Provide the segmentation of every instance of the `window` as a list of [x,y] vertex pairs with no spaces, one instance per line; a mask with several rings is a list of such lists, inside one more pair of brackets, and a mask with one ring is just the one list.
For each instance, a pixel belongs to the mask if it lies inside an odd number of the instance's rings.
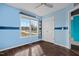
[[26,15],[20,14],[20,31],[21,37],[26,37],[38,35],[38,21],[37,21],[33,19],[29,18],[28,19]]
[[31,20],[31,35],[34,36],[32,35],[37,35],[38,31],[37,32],[38,26],[38,22],[33,20]]

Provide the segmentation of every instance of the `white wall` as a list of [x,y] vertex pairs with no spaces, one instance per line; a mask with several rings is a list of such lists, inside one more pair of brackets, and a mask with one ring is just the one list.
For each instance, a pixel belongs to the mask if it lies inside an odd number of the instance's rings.
[[48,18],[47,18],[42,21],[42,40],[53,43],[54,41],[54,17],[53,16]]
[[[54,26],[54,28],[59,27],[68,27],[69,23],[68,25],[68,14],[69,10],[73,8],[73,4],[71,4],[66,7],[58,11],[54,12],[51,13],[45,16],[43,16],[43,21],[47,18],[49,18],[53,16],[55,17]],[[66,30],[54,30],[54,43],[61,46],[68,48],[70,48],[70,45],[69,42],[70,44],[69,40],[69,36],[68,35],[69,33],[68,29],[64,29]]]

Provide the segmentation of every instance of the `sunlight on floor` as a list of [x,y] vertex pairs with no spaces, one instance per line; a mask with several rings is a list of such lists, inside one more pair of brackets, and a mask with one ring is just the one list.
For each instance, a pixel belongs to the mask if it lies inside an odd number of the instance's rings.
[[45,56],[43,51],[41,47],[39,46],[41,45],[37,45],[33,46],[27,49],[20,52],[18,52],[14,55],[17,56]]
[[41,47],[39,46],[41,45],[37,45],[31,48],[32,52],[32,56],[41,56],[39,55],[43,56],[44,54],[44,53]]
[[18,52],[14,55],[17,56],[28,56],[29,54],[29,49],[27,49],[20,52]]

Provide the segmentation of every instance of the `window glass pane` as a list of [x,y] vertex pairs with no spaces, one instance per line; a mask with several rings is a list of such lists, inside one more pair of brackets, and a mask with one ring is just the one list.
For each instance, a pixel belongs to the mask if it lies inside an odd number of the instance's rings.
[[22,16],[21,19],[21,36],[24,37],[31,35],[30,34],[30,19],[29,21],[26,17]]
[[31,34],[33,35],[37,35],[38,33],[38,21],[32,20],[31,21]]
[[36,21],[30,18],[27,18],[27,15],[25,15],[21,14],[20,17],[20,33],[21,37],[26,37],[31,36],[29,37],[33,36],[38,35],[38,21]]

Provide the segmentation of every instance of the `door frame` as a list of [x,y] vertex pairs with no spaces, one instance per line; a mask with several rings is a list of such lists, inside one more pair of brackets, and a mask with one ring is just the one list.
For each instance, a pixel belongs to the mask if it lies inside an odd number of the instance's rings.
[[73,8],[74,9],[69,10],[68,15],[68,36],[69,40],[68,38],[69,44],[69,49],[71,49],[71,44],[72,46],[71,40],[73,40],[70,34],[71,26],[70,28],[71,22],[71,17],[72,19],[71,14],[71,12],[79,8],[79,5]]

